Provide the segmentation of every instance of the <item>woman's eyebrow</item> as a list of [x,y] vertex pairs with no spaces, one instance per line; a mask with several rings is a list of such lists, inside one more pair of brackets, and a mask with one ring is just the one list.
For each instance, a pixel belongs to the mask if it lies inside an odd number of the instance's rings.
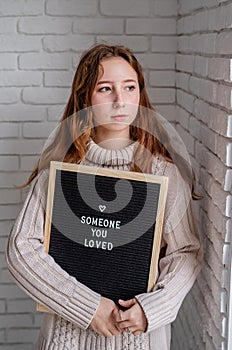
[[[101,81],[100,81],[96,84],[98,85],[107,83],[111,83],[112,85],[113,81],[105,80]],[[136,83],[137,81],[133,79],[127,79],[122,81],[126,83],[128,82],[132,82]]]

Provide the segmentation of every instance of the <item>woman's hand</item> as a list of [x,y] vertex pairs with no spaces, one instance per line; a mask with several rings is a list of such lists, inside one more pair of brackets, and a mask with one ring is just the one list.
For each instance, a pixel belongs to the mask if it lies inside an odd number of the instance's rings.
[[117,316],[117,320],[118,322],[119,328],[122,332],[126,330],[131,332],[135,335],[139,335],[144,332],[146,331],[148,324],[147,319],[140,305],[135,298],[125,301],[121,300],[121,299],[118,301],[120,305],[128,309],[124,312],[120,310]]
[[107,298],[103,297],[101,297],[101,299],[100,304],[92,321],[90,325],[90,326],[93,330],[94,331],[99,334],[109,338],[113,336],[119,335],[121,331],[118,324],[116,320],[119,310],[115,303],[111,300]]

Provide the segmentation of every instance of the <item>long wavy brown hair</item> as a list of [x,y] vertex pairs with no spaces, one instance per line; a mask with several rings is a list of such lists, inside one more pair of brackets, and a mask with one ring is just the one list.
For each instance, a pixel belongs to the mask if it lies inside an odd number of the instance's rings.
[[94,138],[94,129],[91,108],[91,100],[93,92],[99,78],[103,71],[101,61],[114,57],[120,57],[126,60],[137,73],[140,92],[140,100],[138,113],[134,122],[130,127],[130,134],[131,140],[137,141],[138,146],[135,151],[132,171],[148,173],[152,172],[152,155],[162,155],[168,162],[175,163],[183,177],[189,183],[191,190],[193,199],[201,198],[195,192],[195,176],[191,166],[185,159],[176,152],[167,133],[160,123],[156,119],[156,114],[151,105],[146,91],[144,78],[141,66],[132,52],[127,47],[119,45],[113,45],[100,44],[93,47],[83,54],[75,73],[72,85],[72,90],[55,136],[50,144],[45,148],[40,157],[36,166],[32,172],[27,182],[21,187],[24,187],[31,183],[41,169],[47,168],[52,160],[74,163],[78,163],[84,160],[87,149],[89,144],[90,138]]

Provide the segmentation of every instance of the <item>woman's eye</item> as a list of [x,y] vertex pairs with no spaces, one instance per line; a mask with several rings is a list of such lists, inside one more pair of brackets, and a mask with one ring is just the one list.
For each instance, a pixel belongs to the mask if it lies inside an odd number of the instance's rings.
[[99,89],[99,92],[105,92],[110,91],[110,87],[103,87]]
[[126,90],[131,91],[133,91],[137,88],[133,85],[129,86],[128,87],[127,85]]

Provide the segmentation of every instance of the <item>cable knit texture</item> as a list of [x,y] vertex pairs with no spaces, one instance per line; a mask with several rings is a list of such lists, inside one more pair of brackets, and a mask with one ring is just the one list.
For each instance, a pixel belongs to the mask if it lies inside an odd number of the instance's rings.
[[[41,171],[30,187],[27,197],[10,235],[6,257],[9,269],[17,284],[36,301],[44,305],[52,311],[45,314],[35,349],[41,350],[170,350],[170,324],[175,319],[181,304],[184,298],[194,283],[200,266],[201,252],[197,231],[193,218],[188,186],[184,183],[175,165],[167,162],[161,157],[154,157],[153,168],[153,174],[169,176],[169,185],[162,237],[161,248],[162,254],[159,261],[159,273],[156,284],[152,292],[135,296],[140,304],[148,320],[148,327],[146,332],[139,336],[124,332],[118,336],[110,339],[99,335],[91,330],[90,325],[100,302],[100,295],[79,282],[74,278],[66,273],[45,251],[43,243],[44,222],[48,180],[48,170]],[[108,150],[102,148],[91,141],[84,163],[89,166],[106,167],[121,170],[129,171],[133,162],[134,143],[121,150]]]

